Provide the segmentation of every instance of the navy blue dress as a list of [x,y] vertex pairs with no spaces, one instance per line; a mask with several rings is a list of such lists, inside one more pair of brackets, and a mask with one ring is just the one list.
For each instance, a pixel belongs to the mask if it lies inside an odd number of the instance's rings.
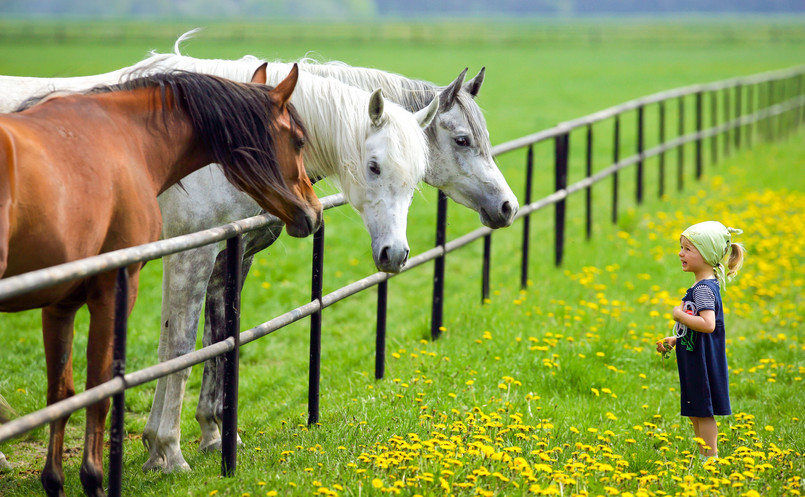
[[[704,333],[688,330],[689,337],[677,339],[676,351],[681,393],[681,416],[710,417],[716,415],[731,415],[729,394],[728,370],[726,356],[724,318],[719,285],[715,279],[705,279],[693,285],[686,293],[683,301],[693,301],[694,290],[701,285],[705,285],[711,289],[715,297],[713,310],[716,316],[716,325],[713,333]],[[696,314],[709,307],[696,310]]]

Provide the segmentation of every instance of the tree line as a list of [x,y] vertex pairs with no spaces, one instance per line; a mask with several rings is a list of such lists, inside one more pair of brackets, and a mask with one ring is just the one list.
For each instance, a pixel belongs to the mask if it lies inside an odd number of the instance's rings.
[[630,14],[645,15],[739,13],[805,13],[805,3],[801,0],[481,0],[213,0],[180,0],[168,2],[144,2],[140,0],[74,0],[67,2],[60,0],[0,0],[0,15],[23,17],[140,18],[251,18],[358,20],[393,18],[447,17],[452,18],[512,18],[551,16],[574,16]]

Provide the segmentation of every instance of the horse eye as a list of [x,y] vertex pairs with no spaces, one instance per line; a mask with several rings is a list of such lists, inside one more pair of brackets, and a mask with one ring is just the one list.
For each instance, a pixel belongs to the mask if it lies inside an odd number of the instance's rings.
[[305,145],[306,143],[306,139],[303,137],[298,137],[297,139],[296,137],[295,144],[296,148],[301,150]]
[[453,139],[457,146],[463,147],[467,147],[471,144],[470,143],[469,137],[461,135]]
[[369,170],[374,174],[376,175],[380,175],[380,168],[377,162],[373,160],[371,160],[368,165]]

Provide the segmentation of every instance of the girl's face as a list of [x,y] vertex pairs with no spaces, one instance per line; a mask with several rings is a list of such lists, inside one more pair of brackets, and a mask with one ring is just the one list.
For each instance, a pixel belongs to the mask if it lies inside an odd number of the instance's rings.
[[710,268],[709,266],[703,259],[697,248],[685,237],[680,237],[680,249],[679,256],[683,271],[688,272],[697,273],[704,269]]

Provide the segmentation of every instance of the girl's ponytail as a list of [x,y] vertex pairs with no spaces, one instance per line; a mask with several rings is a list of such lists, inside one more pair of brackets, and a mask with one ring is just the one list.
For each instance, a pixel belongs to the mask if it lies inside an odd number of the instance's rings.
[[731,279],[736,275],[741,268],[745,258],[746,250],[741,243],[731,243],[730,248],[730,254],[727,263],[727,272],[726,276]]

